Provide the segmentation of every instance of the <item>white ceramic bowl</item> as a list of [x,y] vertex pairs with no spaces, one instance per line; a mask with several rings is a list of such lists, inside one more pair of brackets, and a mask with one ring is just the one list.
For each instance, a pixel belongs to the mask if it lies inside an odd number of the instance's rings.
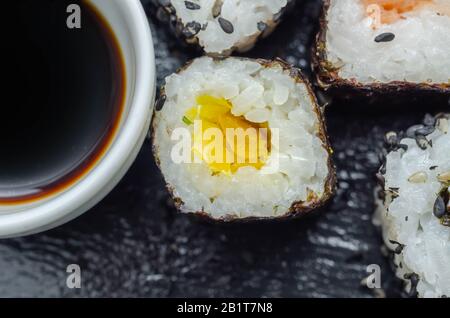
[[80,180],[63,191],[47,198],[24,205],[0,207],[0,238],[26,235],[46,230],[62,224],[78,216],[99,202],[121,179],[135,159],[147,133],[152,115],[155,90],[155,63],[153,46],[150,28],[144,11],[139,0],[89,0],[109,23],[117,38],[125,61],[126,75],[126,101],[121,124],[108,150],[96,165]]

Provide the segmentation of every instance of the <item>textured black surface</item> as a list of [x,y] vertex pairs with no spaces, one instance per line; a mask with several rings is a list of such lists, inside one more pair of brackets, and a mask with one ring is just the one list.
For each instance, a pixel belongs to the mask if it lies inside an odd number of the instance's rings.
[[[174,211],[152,157],[150,142],[146,142],[137,160],[127,175],[115,190],[97,206],[76,220],[48,232],[24,238],[0,241],[0,296],[110,296],[117,297],[136,296],[153,297],[176,296],[220,296],[349,297],[374,297],[374,292],[360,286],[360,280],[367,276],[366,267],[370,264],[379,264],[382,269],[382,284],[387,296],[399,296],[400,287],[380,250],[381,240],[377,231],[372,225],[374,174],[379,165],[378,156],[385,132],[392,129],[403,129],[421,120],[425,113],[449,108],[447,104],[434,105],[424,102],[413,105],[407,102],[393,107],[361,101],[353,105],[345,102],[334,103],[327,109],[328,129],[335,152],[335,160],[338,169],[339,191],[326,212],[306,219],[282,223],[218,225],[205,223]],[[249,56],[270,58],[278,56],[309,72],[309,55],[320,7],[319,0],[299,0],[293,11],[274,33],[250,52]],[[151,22],[156,46],[159,85],[163,78],[197,53],[178,44],[165,26]],[[72,290],[65,287],[67,264],[78,263],[82,269],[82,289]]]

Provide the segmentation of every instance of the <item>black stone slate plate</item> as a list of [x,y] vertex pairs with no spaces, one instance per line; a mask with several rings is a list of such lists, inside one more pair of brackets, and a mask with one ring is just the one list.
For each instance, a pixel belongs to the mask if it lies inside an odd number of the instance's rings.
[[[70,223],[44,233],[27,237],[0,241],[0,297],[22,296],[33,297],[75,296],[92,297],[168,297],[373,297],[381,294],[361,286],[361,280],[368,275],[366,271],[368,264],[378,264],[382,270],[382,287],[388,297],[400,296],[400,283],[395,279],[388,262],[380,251],[381,241],[378,231],[371,222],[374,205],[373,193],[375,185],[374,175],[379,165],[378,155],[386,130],[404,129],[422,119],[426,112],[434,113],[449,108],[447,104],[432,105],[428,102],[405,103],[392,107],[360,101],[354,105],[348,102],[333,103],[327,110],[328,129],[335,152],[335,161],[338,169],[339,191],[326,212],[309,218],[280,223],[220,225],[210,224],[176,213],[165,190],[162,178],[153,161],[150,142],[146,141],[133,167],[114,191],[92,210]],[[271,58],[278,56],[310,73],[310,49],[315,35],[321,2],[317,0],[299,0],[292,12],[271,36],[260,43],[247,56]],[[147,0],[142,0],[150,18],[156,48],[158,75],[158,85],[168,75],[198,53],[179,44],[169,32],[167,27],[156,22]],[[66,288],[66,266],[73,263],[81,265],[83,287],[75,290]]]

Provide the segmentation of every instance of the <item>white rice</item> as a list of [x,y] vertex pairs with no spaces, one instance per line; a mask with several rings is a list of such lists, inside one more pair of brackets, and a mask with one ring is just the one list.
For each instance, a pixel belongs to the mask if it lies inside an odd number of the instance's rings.
[[[187,9],[184,0],[170,0],[178,15],[184,25],[195,21],[206,27],[197,34],[200,46],[204,48],[205,52],[210,53],[221,54],[234,48],[238,48],[242,51],[251,48],[261,32],[258,27],[258,23],[262,22],[266,24],[270,27],[274,24],[273,19],[275,14],[279,13],[281,9],[287,5],[287,0],[223,0],[220,16],[216,17],[213,16],[213,8],[217,2],[222,0],[191,0],[191,2],[199,5],[201,9],[195,10],[191,10]],[[234,30],[232,33],[225,33],[219,22],[219,18],[225,19],[233,24]]]
[[[213,218],[234,217],[276,217],[288,213],[293,202],[306,201],[304,205],[308,207],[308,190],[312,191],[320,198],[324,195],[326,179],[330,172],[328,166],[329,154],[319,135],[320,124],[316,106],[305,84],[296,82],[278,63],[268,68],[254,61],[231,58],[219,61],[208,57],[195,59],[188,68],[167,78],[165,88],[166,100],[162,110],[155,113],[154,128],[155,154],[159,159],[162,172],[175,197],[182,199],[181,211],[186,212],[196,212],[203,211],[210,214]],[[174,163],[171,159],[170,154],[175,142],[171,140],[172,131],[178,127],[186,127],[181,119],[186,111],[196,104],[196,97],[203,94],[209,94],[232,101],[232,115],[243,115],[249,121],[267,121],[271,130],[279,128],[279,146],[272,142],[272,150],[266,165],[260,170],[249,166],[241,168],[231,176],[222,174],[214,175],[206,163]],[[279,153],[279,170],[268,173],[268,169],[274,161],[276,153]]]
[[[402,139],[401,143],[408,146],[408,151],[400,150],[391,152],[387,155],[385,181],[385,192],[388,198],[384,204],[380,203],[378,214],[383,226],[383,234],[386,245],[393,250],[398,247],[398,243],[405,246],[400,254],[396,254],[394,260],[398,277],[404,279],[405,274],[416,273],[420,279],[417,290],[420,297],[435,297],[450,296],[450,227],[442,225],[440,221],[433,213],[434,204],[439,193],[444,185],[438,180],[437,176],[450,171],[450,134],[448,130],[448,120],[442,118],[442,129],[438,129],[427,138],[432,141],[433,145],[425,150],[420,149],[414,140],[409,138]],[[398,197],[391,202],[390,197],[390,188],[398,192]],[[411,287],[409,283],[407,290]]]
[[[339,68],[338,74],[341,78],[349,80],[354,79],[361,83],[404,81],[415,83],[450,83],[450,57],[449,53],[450,41],[450,16],[444,14],[438,15],[434,9],[426,8],[404,14],[407,19],[401,19],[392,24],[383,24],[379,29],[375,30],[371,27],[373,22],[372,18],[368,17],[361,0],[331,0],[331,4],[328,10],[327,17],[326,51],[328,60],[335,67]],[[388,32],[395,33],[395,38],[392,42],[376,43],[374,40],[376,36]],[[434,0],[439,5],[444,5],[450,7],[450,0]]]

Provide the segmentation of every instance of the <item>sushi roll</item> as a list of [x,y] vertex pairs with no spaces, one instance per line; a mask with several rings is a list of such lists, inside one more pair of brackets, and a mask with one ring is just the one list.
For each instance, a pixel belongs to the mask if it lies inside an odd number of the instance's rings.
[[335,184],[335,174],[321,111],[309,85],[297,69],[293,69],[280,60],[272,61],[237,58],[215,59],[208,56],[196,59],[174,74],[166,78],[166,83],[157,102],[152,126],[154,156],[176,205],[181,212],[199,214],[215,220],[268,219],[302,215],[323,205],[333,195]]
[[450,297],[450,207],[449,202],[450,180],[450,115],[441,114],[436,117],[427,116],[423,124],[412,126],[403,134],[398,134],[391,132],[386,135],[386,140],[388,147],[385,164],[381,168],[378,176],[381,188],[379,194],[376,219],[382,226],[384,241],[388,248],[392,251],[393,261],[397,276],[406,282],[405,287],[407,293],[412,296],[427,297]]
[[420,92],[442,93],[446,95],[450,93],[450,56],[447,51],[450,46],[450,1],[446,0],[325,0],[323,15],[313,58],[313,63],[319,84],[324,88],[344,88],[365,93],[407,92],[413,90]]
[[252,48],[259,37],[265,37],[273,31],[279,22],[287,6],[295,0],[192,0],[188,1],[180,0],[153,0],[157,7],[157,16],[159,20],[169,22],[176,35],[190,44],[199,45],[208,55],[221,56],[228,56],[234,51],[243,52]]

